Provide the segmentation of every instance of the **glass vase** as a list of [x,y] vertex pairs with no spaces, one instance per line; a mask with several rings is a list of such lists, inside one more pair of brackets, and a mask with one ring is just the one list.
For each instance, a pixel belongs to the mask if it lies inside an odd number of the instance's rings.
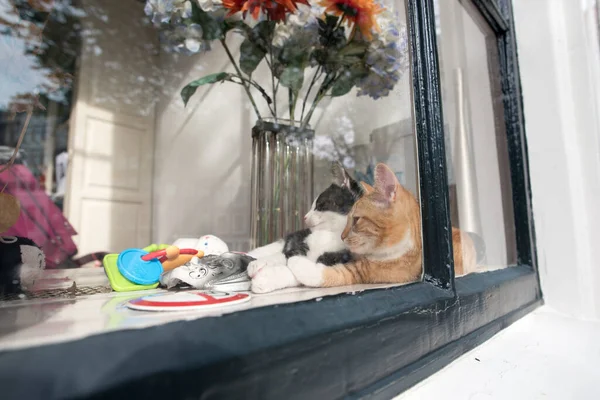
[[276,120],[266,119],[257,122],[252,131],[251,230],[251,249],[274,242],[288,233],[302,229],[304,216],[312,206],[314,173],[313,156],[313,145],[314,131],[307,127],[302,128],[299,123],[281,119]]

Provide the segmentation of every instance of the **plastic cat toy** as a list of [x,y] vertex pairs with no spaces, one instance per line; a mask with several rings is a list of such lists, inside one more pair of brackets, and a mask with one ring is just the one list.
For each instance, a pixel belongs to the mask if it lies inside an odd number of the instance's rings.
[[186,284],[197,289],[207,289],[219,291],[245,291],[250,289],[250,280],[247,273],[248,264],[255,259],[243,253],[226,252],[220,255],[208,255],[202,258],[193,257],[190,262],[185,265],[163,274],[160,281],[162,285],[171,288],[182,284]]

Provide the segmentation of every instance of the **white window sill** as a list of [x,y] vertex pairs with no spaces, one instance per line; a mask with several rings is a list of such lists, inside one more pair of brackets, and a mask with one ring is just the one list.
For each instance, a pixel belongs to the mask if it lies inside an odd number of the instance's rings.
[[482,345],[464,355],[440,371],[399,396],[394,400],[427,400],[440,398],[466,400],[508,399],[513,400],[554,399],[558,400],[573,399],[600,399],[600,322],[585,321],[574,319],[560,314],[544,305],[507,328]]

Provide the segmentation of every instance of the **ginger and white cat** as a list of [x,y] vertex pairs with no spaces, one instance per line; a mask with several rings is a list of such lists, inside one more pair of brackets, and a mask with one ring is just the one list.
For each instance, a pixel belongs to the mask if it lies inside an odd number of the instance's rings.
[[[399,183],[394,173],[385,164],[377,164],[375,171],[375,181],[374,188],[366,187],[366,193],[357,200],[349,214],[341,238],[354,257],[346,263],[327,266],[301,256],[294,256],[288,259],[287,265],[299,283],[306,286],[317,287],[326,287],[372,283],[407,283],[420,280],[422,273],[422,256],[420,207],[415,197]],[[452,233],[456,276],[476,271],[476,254],[473,242],[469,235],[453,228]]]

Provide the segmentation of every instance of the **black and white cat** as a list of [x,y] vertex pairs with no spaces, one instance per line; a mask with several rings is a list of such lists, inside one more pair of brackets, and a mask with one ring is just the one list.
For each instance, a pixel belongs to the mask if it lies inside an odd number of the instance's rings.
[[265,293],[288,287],[294,287],[300,285],[287,266],[287,261],[290,257],[302,255],[313,261],[327,265],[333,265],[350,261],[351,257],[342,240],[341,235],[347,223],[347,216],[356,201],[364,192],[363,187],[349,175],[347,171],[338,163],[334,163],[332,167],[333,183],[315,199],[310,210],[304,218],[305,223],[308,228],[289,234],[284,238],[271,244],[253,250],[247,254],[257,259],[248,265],[248,274],[252,280],[252,291],[256,293]]

